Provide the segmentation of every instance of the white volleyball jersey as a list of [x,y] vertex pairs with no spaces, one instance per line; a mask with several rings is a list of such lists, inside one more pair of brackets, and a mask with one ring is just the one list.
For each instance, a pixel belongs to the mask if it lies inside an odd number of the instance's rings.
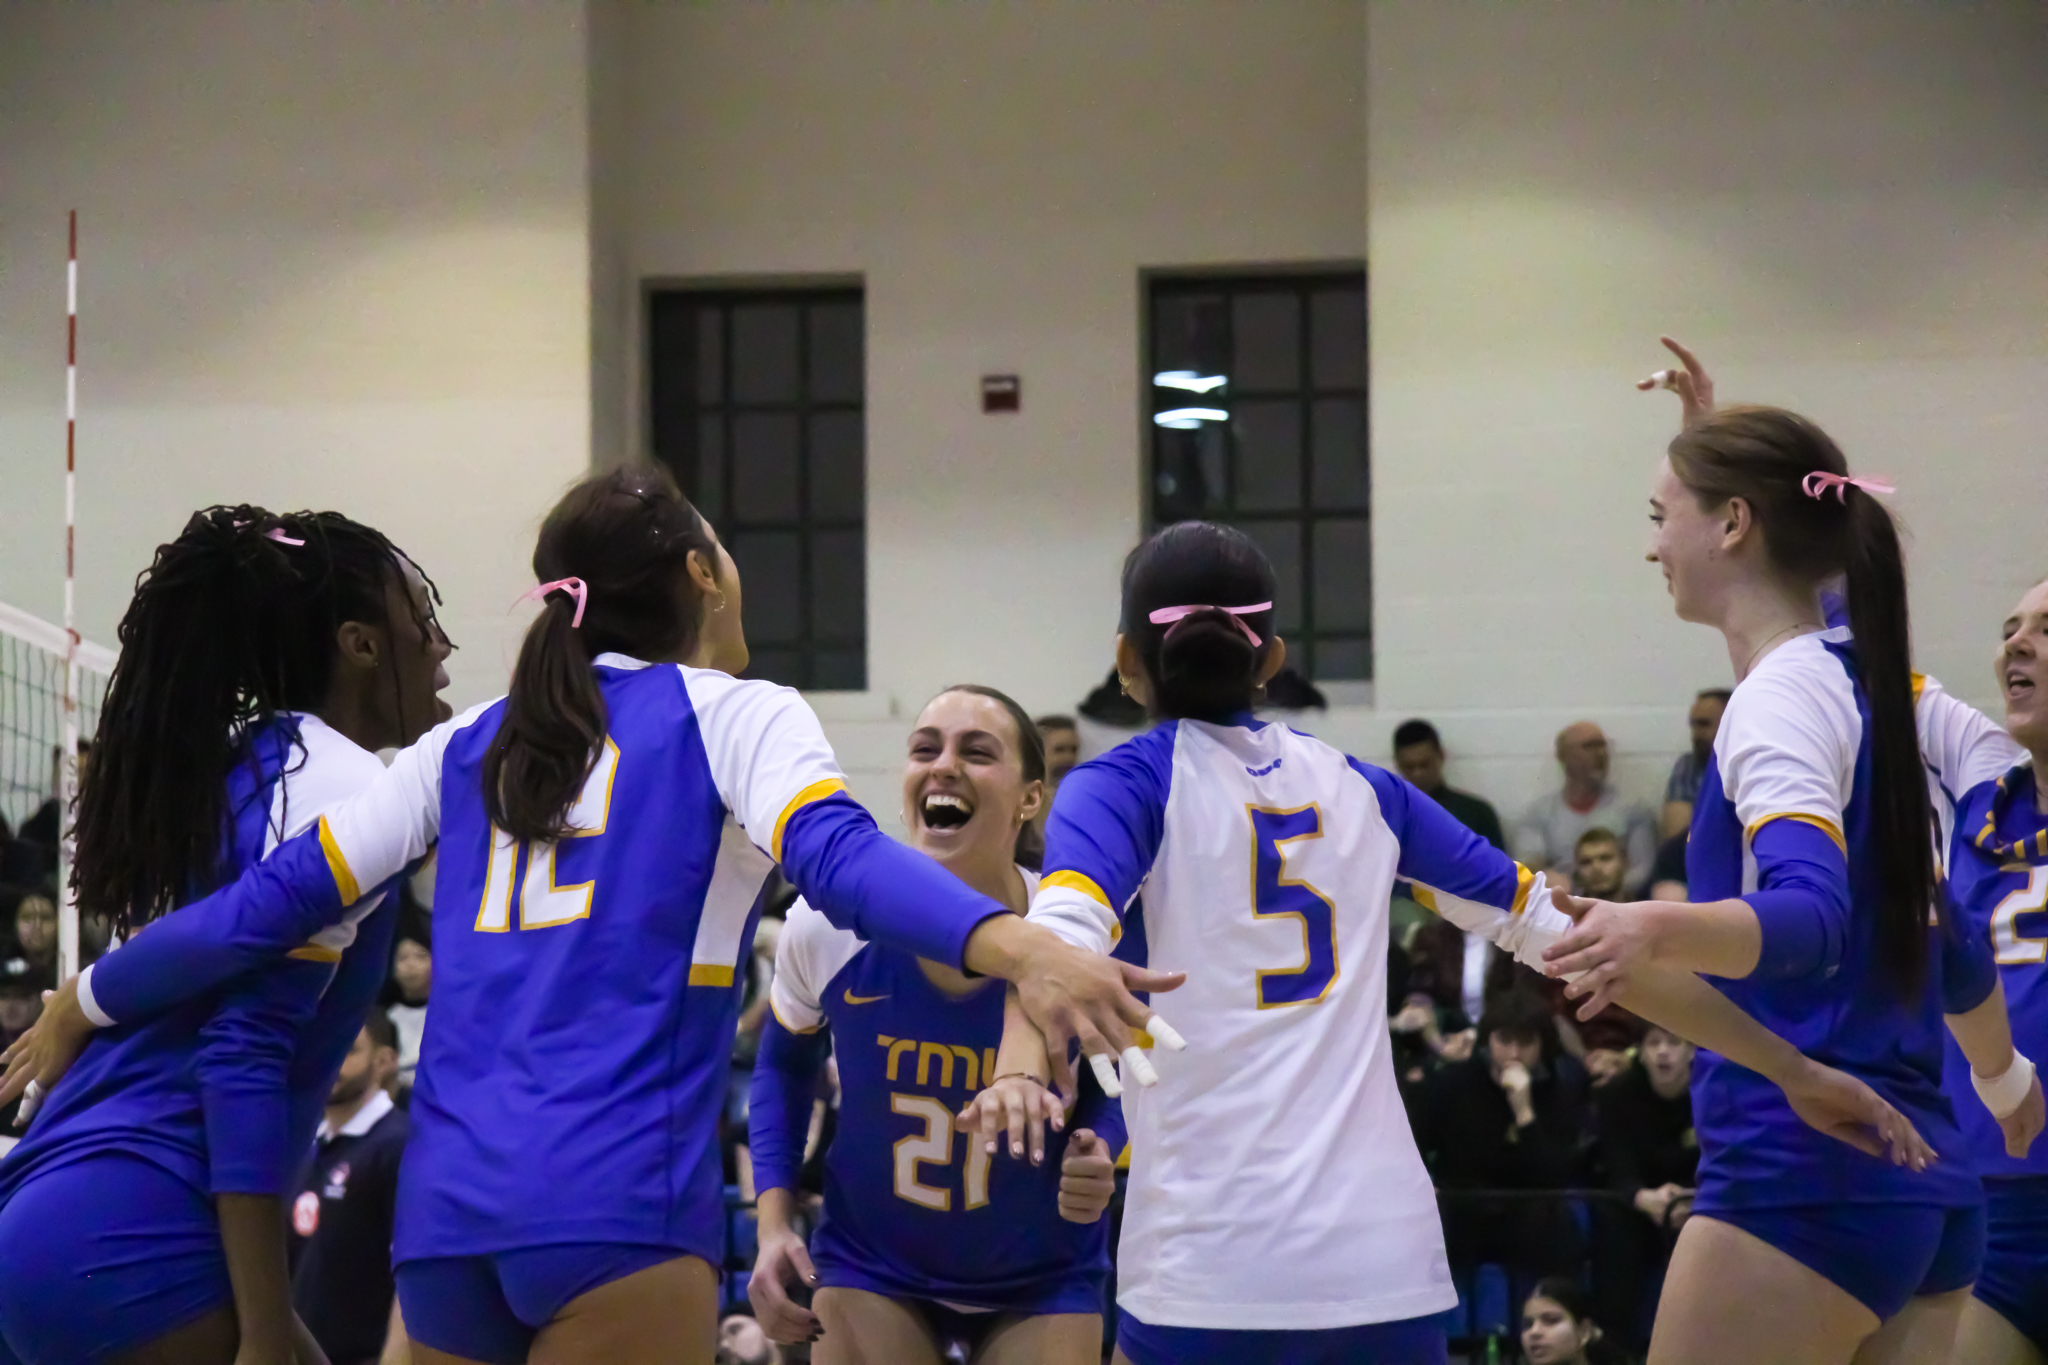
[[1119,1304],[1149,1324],[1206,1328],[1321,1329],[1399,1320],[1444,1310],[1455,1302],[1431,1180],[1418,1154],[1396,1086],[1386,1006],[1389,894],[1397,876],[1415,882],[1422,903],[1533,964],[1570,923],[1551,906],[1542,880],[1481,840],[1408,782],[1300,733],[1245,717],[1238,724],[1168,723],[1076,768],[1063,782],[1049,825],[1043,879],[1030,916],[1076,944],[1108,952],[1126,909],[1141,892],[1151,964],[1188,973],[1187,985],[1155,1002],[1188,1043],[1185,1052],[1152,1051],[1158,1086],[1124,1091],[1133,1157],[1118,1262]]

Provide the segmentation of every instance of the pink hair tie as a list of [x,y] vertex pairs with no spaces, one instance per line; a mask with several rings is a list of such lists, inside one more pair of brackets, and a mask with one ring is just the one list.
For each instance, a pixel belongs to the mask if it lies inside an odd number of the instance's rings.
[[305,545],[305,540],[287,536],[281,527],[274,527],[263,533],[268,538],[280,544],[290,546],[301,546]]
[[566,577],[561,579],[540,584],[520,596],[519,601],[537,598],[544,599],[550,593],[557,590],[567,591],[575,602],[575,611],[571,621],[572,629],[580,627],[587,601],[588,587],[582,579],[575,577]]
[[1160,608],[1150,613],[1149,620],[1156,625],[1171,625],[1195,614],[1212,611],[1225,613],[1256,649],[1263,641],[1240,617],[1270,610],[1274,604],[1269,601],[1248,606],[1228,607],[1209,605],[1189,605]]
[[1803,478],[1802,489],[1807,496],[1818,499],[1831,489],[1837,493],[1838,501],[1846,503],[1846,488],[1853,485],[1869,493],[1891,494],[1896,492],[1896,487],[1883,476],[1854,477],[1823,471],[1814,471]]

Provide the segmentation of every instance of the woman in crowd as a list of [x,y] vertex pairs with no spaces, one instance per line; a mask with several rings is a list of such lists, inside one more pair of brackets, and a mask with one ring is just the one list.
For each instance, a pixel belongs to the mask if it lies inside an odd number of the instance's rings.
[[[319,1360],[290,1307],[282,1218],[330,1086],[383,977],[392,916],[368,897],[351,919],[301,942],[294,952],[160,1017],[99,1032],[0,1169],[0,1361],[55,1365],[110,1361],[188,1365]],[[246,506],[199,512],[143,575],[119,629],[122,648],[79,803],[76,883],[81,911],[161,935],[193,890],[221,884],[383,774],[374,751],[411,742],[444,716],[446,640],[434,619],[431,585],[383,535],[331,512],[284,517]]]
[[58,946],[58,912],[54,896],[44,889],[6,891],[0,897],[13,903],[0,912],[0,918],[11,925],[14,952],[0,967],[7,975],[23,977],[45,990],[56,985]]
[[747,665],[739,573],[712,531],[662,471],[627,465],[574,485],[544,520],[533,559],[543,605],[522,646],[508,697],[473,708],[404,751],[376,784],[220,892],[169,918],[56,995],[0,1090],[61,1071],[89,1021],[144,1018],[250,965],[268,962],[422,856],[438,838],[433,1025],[426,1035],[400,1192],[394,1259],[405,1322],[423,1362],[707,1362],[713,1358],[724,1215],[717,1131],[738,1007],[737,975],[772,864],[835,923],[942,963],[1016,981],[1026,1007],[1062,1044],[1076,1035],[1091,1055],[1123,1046],[1150,1014],[1125,983],[1161,990],[1179,983],[1078,952],[884,835],[850,797],[816,718],[793,690],[737,678]]
[[[956,1348],[983,1365],[1099,1365],[1108,1256],[1104,1213],[1114,1188],[1113,1161],[1125,1142],[1119,1105],[1086,1082],[1070,1125],[1032,1164],[993,1164],[983,1145],[955,1137],[953,1112],[977,1090],[1001,1040],[1004,995],[994,981],[969,979],[947,965],[860,940],[799,901],[782,936],[754,1083],[751,1140],[760,1197],[761,1251],[748,1289],[763,1323],[779,1341],[800,1341],[821,1331],[811,1358],[822,1365],[939,1365]],[[995,689],[963,684],[940,693],[920,713],[908,742],[902,807],[913,845],[964,882],[1022,916],[1039,879],[1017,861],[1045,795],[1045,757],[1039,732],[1023,708]],[[806,1245],[795,1224],[796,1188],[818,1075],[836,1042],[842,1094],[838,1133],[825,1158],[824,1220]],[[788,1286],[816,1288],[811,1310],[790,1301]]]
[[[1160,724],[1069,774],[1049,825],[1044,878],[1030,918],[1106,954],[1141,883],[1151,953],[1197,967],[1183,991],[1188,1050],[1156,1054],[1157,1086],[1126,1097],[1133,1160],[1119,1253],[1119,1359],[1142,1365],[1263,1362],[1443,1361],[1446,1346],[1437,1315],[1455,1302],[1433,1190],[1401,1111],[1390,1051],[1383,977],[1390,889],[1397,875],[1414,883],[1422,904],[1533,965],[1568,924],[1541,880],[1477,837],[1404,780],[1252,714],[1259,687],[1285,663],[1285,645],[1273,636],[1274,573],[1262,550],[1239,530],[1189,521],[1165,528],[1134,551],[1124,567],[1118,674]],[[1877,1126],[1905,1161],[1925,1150],[1869,1088],[1803,1058],[1694,976],[1670,971],[1623,1002],[1665,1026],[1733,1051],[1782,1084],[1817,1122],[1876,1153],[1886,1146],[1862,1127]],[[968,1115],[986,1137],[1048,1114],[1043,1079],[1060,1056],[1012,1011],[995,1082]],[[1126,1074],[1151,1070],[1137,1053]]]
[[[1696,360],[1677,346],[1686,422],[1658,467],[1651,504],[1652,548],[1679,617],[1722,632],[1736,680],[1695,810],[1688,853],[1689,902],[1573,902],[1579,929],[1547,952],[1554,975],[1585,974],[1569,988],[1589,1015],[1646,964],[1712,974],[1730,999],[1813,1056],[1863,1079],[1912,1120],[1940,1153],[1961,1150],[1954,1112],[1940,1085],[1944,1013],[1982,1075],[2001,1075],[2014,1057],[1990,956],[1972,936],[1930,927],[1938,882],[1926,762],[1959,788],[1968,784],[1921,750],[1902,549],[1878,480],[1851,476],[1844,454],[1814,422],[1777,408],[1714,409]],[[1982,1254],[1984,1209],[1974,1169],[1957,1159],[1918,1173],[1819,1141],[1765,1080],[1702,1043],[1692,1091],[1702,1158],[1694,1213],[1678,1239],[1658,1315],[1651,1354],[1659,1360],[1926,1361],[1946,1351]],[[1826,627],[1820,591],[1841,578],[1849,628]],[[2040,1120],[2012,1114],[2010,1136],[2029,1141]]]
[[1540,1281],[1523,1306],[1521,1340],[1524,1356],[1529,1365],[1595,1365],[1593,1351],[1603,1332],[1590,1316],[1588,1299],[1575,1283],[1569,1279],[1553,1277]]

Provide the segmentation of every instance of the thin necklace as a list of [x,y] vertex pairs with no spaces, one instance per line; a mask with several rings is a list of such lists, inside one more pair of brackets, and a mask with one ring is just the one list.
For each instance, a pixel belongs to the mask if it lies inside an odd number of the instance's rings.
[[1746,677],[1762,652],[1773,643],[1792,632],[1807,628],[1818,630],[1825,628],[1816,623],[1800,621],[1783,628],[1764,640],[1749,657],[1740,671],[1740,677]]

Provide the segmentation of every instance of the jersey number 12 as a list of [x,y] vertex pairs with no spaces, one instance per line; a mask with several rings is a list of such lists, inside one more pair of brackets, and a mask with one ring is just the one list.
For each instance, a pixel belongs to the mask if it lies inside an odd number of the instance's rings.
[[[588,917],[595,881],[559,886],[555,882],[556,842],[515,841],[510,834],[493,826],[483,895],[475,927],[482,932],[507,932],[511,928],[516,901],[520,929],[536,929],[558,926]],[[571,838],[591,838],[604,834],[619,757],[617,745],[608,737],[567,817]],[[526,871],[523,878],[518,875],[522,863]]]

